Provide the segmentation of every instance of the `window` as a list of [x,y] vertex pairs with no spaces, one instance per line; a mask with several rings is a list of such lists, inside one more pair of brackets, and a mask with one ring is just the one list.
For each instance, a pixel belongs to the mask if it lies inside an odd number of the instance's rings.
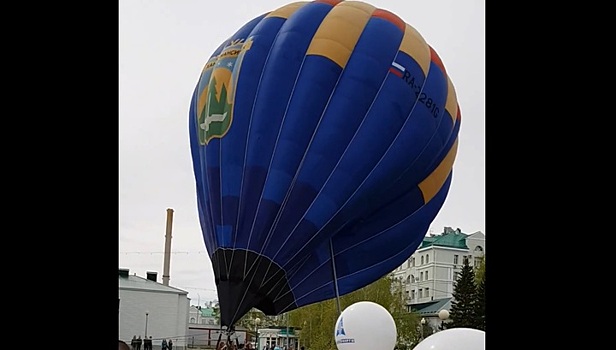
[[453,262],[455,265],[459,264],[458,259],[459,258],[458,255],[454,255],[454,259]]
[[468,256],[463,256],[463,263],[468,263]]
[[409,275],[406,280],[406,283],[409,284],[410,284],[411,280],[411,278]]
[[421,256],[421,265],[425,264],[424,263],[424,256]]
[[195,323],[195,321],[196,321],[194,317],[191,317],[190,319],[190,323]]
[[475,257],[474,260],[474,265],[475,267],[479,267],[481,265],[482,259],[481,257]]
[[423,298],[423,289],[419,289],[419,298]]
[[429,279],[428,276],[428,271],[426,271],[425,274],[425,279],[428,280]]
[[429,288],[425,288],[425,297],[429,297]]
[[422,271],[420,274],[420,280],[423,281],[424,279],[424,274]]
[[429,263],[429,255],[426,255],[426,264]]
[[413,289],[411,292],[411,299],[415,299],[416,291]]
[[414,268],[415,264],[415,259],[413,256],[412,261],[412,265]]
[[407,260],[407,268],[410,267],[410,260]]
[[406,291],[405,292],[406,297],[408,300],[409,296],[409,291],[408,290]]

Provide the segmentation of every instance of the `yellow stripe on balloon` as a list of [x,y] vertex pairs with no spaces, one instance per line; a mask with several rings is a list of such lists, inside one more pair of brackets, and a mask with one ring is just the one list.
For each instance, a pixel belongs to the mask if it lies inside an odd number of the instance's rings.
[[374,6],[358,1],[352,1],[348,2],[344,1],[335,6],[328,14],[322,22],[314,36],[307,51],[307,55],[319,55],[328,58],[344,69],[353,51],[358,40],[373,12],[376,8]]
[[446,156],[431,174],[418,185],[422,193],[424,199],[424,203],[428,203],[438,192],[444,184],[452,169],[454,161],[456,156],[458,144],[458,140],[457,138]]

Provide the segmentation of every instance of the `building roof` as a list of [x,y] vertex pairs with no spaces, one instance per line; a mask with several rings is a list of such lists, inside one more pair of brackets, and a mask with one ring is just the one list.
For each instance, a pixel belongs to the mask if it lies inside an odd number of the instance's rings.
[[213,311],[215,311],[211,308],[206,307],[202,307],[200,310],[202,318],[203,317],[212,317],[213,315]]
[[460,229],[453,230],[453,229],[449,227],[445,227],[443,234],[425,237],[419,249],[431,246],[435,246],[450,247],[455,248],[468,249],[466,242],[468,235],[460,231]]
[[433,301],[422,303],[411,305],[411,310],[420,314],[421,315],[437,315],[440,310],[444,309],[448,309],[447,305],[451,300],[453,298],[446,298]]
[[119,290],[135,290],[150,291],[171,293],[180,294],[188,294],[188,292],[174,287],[164,285],[155,281],[145,278],[135,275],[137,274],[129,275],[128,270],[124,269],[120,269],[119,278]]

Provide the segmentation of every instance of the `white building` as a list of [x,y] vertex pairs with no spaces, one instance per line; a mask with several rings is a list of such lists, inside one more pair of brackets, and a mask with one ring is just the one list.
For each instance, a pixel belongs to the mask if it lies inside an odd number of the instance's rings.
[[266,345],[276,344],[280,347],[287,346],[288,349],[291,345],[295,349],[299,349],[300,344],[299,343],[299,333],[302,332],[294,327],[275,327],[271,326],[273,327],[261,328],[258,329],[258,345],[257,349],[264,349]]
[[119,338],[129,344],[133,336],[152,337],[153,343],[153,349],[160,348],[162,339],[173,339],[174,347],[183,348],[186,344],[186,339],[188,332],[189,299],[187,291],[157,283],[157,272],[147,272],[147,279],[134,274],[130,275],[128,269],[119,269]]
[[431,234],[425,238],[413,255],[402,265],[392,272],[392,277],[401,282],[409,309],[419,312],[433,326],[441,323],[436,314],[442,309],[449,309],[452,295],[454,282],[461,270],[464,260],[468,259],[471,266],[478,267],[485,254],[485,234],[479,231],[472,234],[462,233],[460,229],[454,230],[450,227],[445,227],[444,232],[439,235]]
[[196,325],[194,324],[203,325],[217,325],[217,321],[214,316],[214,312],[213,308],[191,305],[189,312],[189,325]]

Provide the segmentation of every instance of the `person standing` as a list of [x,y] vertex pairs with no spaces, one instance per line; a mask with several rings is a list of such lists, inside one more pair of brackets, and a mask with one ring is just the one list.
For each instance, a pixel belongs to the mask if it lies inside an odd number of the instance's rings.
[[172,350],[173,346],[173,343],[171,338],[168,343],[168,347],[167,345],[168,350]]
[[143,341],[144,349],[145,350],[151,350],[152,348],[152,337],[150,336],[149,338],[145,337]]
[[142,341],[141,336],[138,336],[136,343],[137,345],[137,350],[141,350]]
[[162,350],[167,350],[167,343],[166,339],[163,339],[162,342],[161,346]]

